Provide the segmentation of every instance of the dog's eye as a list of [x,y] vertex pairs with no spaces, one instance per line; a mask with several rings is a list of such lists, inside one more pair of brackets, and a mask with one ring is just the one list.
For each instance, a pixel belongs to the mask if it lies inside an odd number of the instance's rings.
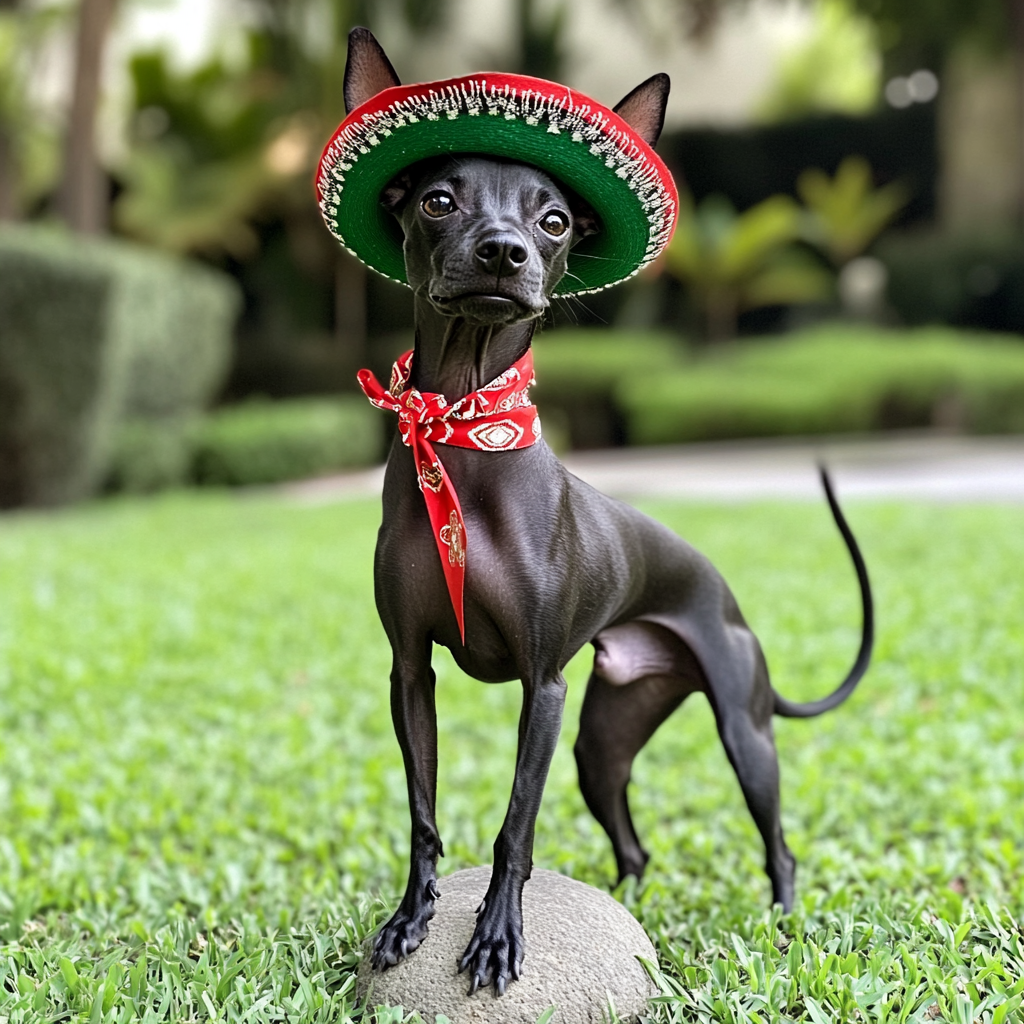
[[562,213],[553,211],[545,215],[540,221],[540,225],[543,230],[550,235],[557,237],[564,235],[569,228],[569,224],[567,218]]
[[431,218],[442,218],[453,212],[456,208],[454,200],[450,195],[444,192],[433,192],[426,196],[421,203],[422,210]]

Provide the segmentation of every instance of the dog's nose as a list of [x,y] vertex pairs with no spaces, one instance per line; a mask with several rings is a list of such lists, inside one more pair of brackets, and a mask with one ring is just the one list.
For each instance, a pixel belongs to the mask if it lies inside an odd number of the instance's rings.
[[477,244],[475,254],[479,267],[488,273],[500,277],[507,277],[516,274],[528,259],[527,251],[518,238],[510,234],[496,234],[488,236]]

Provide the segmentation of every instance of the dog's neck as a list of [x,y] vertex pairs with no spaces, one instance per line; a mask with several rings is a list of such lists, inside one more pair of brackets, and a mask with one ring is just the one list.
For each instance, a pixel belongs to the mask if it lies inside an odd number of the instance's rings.
[[484,325],[471,323],[464,319],[444,316],[436,311],[427,300],[417,296],[415,302],[415,348],[411,384],[421,392],[440,393],[450,402],[454,402],[490,382],[515,363],[529,349],[537,322],[533,320],[506,325]]

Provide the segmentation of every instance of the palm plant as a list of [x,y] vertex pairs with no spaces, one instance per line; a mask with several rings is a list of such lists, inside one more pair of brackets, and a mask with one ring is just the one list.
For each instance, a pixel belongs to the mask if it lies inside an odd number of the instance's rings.
[[871,166],[862,156],[850,156],[843,160],[833,178],[816,168],[806,170],[800,176],[797,186],[798,192],[808,211],[808,237],[824,251],[836,267],[840,267],[864,253],[871,243],[893,220],[909,199],[909,191],[902,182],[894,182],[880,188],[874,188]]
[[[344,116],[343,84],[348,32],[355,23],[373,26],[378,5],[371,0],[245,0],[255,19],[245,35],[245,59],[228,61],[216,56],[194,72],[176,72],[161,53],[137,54],[130,66],[135,90],[134,138],[119,174],[125,188],[114,209],[119,229],[144,241],[179,252],[251,262],[257,255],[261,238],[282,227],[290,259],[300,278],[314,289],[334,280],[334,334],[347,360],[361,366],[365,347],[365,269],[330,240],[310,199],[310,182],[322,144]],[[418,35],[438,29],[446,13],[447,0],[403,0],[389,7]]]
[[[288,101],[282,102],[280,80],[268,74],[255,58],[244,72],[227,68],[218,57],[187,75],[172,72],[163,53],[139,54],[130,62],[137,107],[133,124],[133,145],[120,171],[125,188],[114,209],[119,229],[148,243],[180,253],[228,254],[241,260],[253,254],[258,240],[251,222],[261,212],[278,204],[293,175],[310,169],[314,139],[299,138],[299,125],[288,122]],[[292,140],[289,151],[279,139]]]
[[798,244],[803,229],[800,206],[788,196],[774,195],[740,214],[724,196],[711,196],[697,206],[687,194],[680,198],[680,214],[676,232],[666,254],[666,269],[690,288],[691,294],[701,313],[707,338],[713,341],[735,337],[739,313],[768,305],[796,304],[824,300],[832,293],[832,275]]

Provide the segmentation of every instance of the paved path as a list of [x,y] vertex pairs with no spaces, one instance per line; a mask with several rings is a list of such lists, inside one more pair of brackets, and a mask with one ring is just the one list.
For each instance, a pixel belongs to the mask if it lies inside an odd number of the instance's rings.
[[[876,438],[827,438],[809,441],[745,441],[656,448],[627,448],[569,454],[563,461],[572,472],[604,492],[625,498],[660,497],[740,501],[767,498],[819,500],[821,493],[815,467],[823,459],[830,467],[843,497],[908,498],[941,501],[991,501],[1024,503],[1024,437],[972,438],[952,436],[902,435]],[[292,500],[315,503],[380,493],[383,470],[377,469],[284,486],[281,491]]]

